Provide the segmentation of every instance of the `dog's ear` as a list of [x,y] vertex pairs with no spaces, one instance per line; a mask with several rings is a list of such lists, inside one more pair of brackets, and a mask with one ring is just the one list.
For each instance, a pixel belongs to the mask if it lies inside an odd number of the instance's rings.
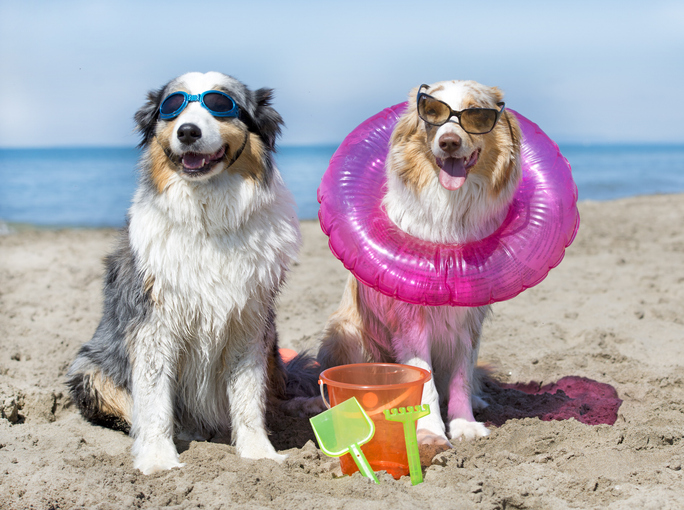
[[426,158],[425,144],[427,143],[426,132],[421,120],[417,113],[416,106],[416,97],[417,89],[413,89],[409,95],[408,107],[400,117],[397,122],[390,139],[390,148],[386,162],[386,168],[400,178],[406,186],[416,192],[426,185],[426,179],[430,177],[433,164]]
[[522,136],[517,117],[506,110],[499,120],[498,124],[493,132],[493,136],[497,140],[496,145],[501,148],[501,153],[494,170],[491,174],[491,189],[496,197],[512,183],[517,184],[522,175],[521,164],[521,142]]
[[391,138],[391,144],[394,146],[398,146],[406,142],[419,130],[421,121],[420,117],[418,116],[416,104],[416,97],[418,90],[417,86],[409,92],[408,102],[408,106],[405,112],[400,118],[396,125]]
[[503,100],[504,94],[502,90],[495,86],[491,87],[489,87],[489,92],[493,98],[493,102],[496,103],[500,102]]
[[273,90],[268,88],[262,88],[254,91],[254,96],[256,107],[254,117],[254,121],[257,132],[261,138],[270,150],[275,150],[276,139],[281,134],[281,128],[284,124],[282,117],[271,105],[273,97]]
[[159,108],[165,88],[165,86],[157,90],[149,91],[147,95],[147,101],[136,113],[134,117],[136,124],[136,130],[141,133],[142,137],[139,148],[146,146],[152,140],[154,133],[159,112]]

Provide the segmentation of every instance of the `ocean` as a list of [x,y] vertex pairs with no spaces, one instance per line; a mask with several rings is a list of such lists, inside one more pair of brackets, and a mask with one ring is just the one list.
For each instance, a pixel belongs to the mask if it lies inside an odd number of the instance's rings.
[[[138,150],[134,148],[23,148],[19,149],[0,149],[0,222],[29,224],[46,227],[122,227],[136,185]],[[571,164],[580,199],[602,201],[638,195],[684,192],[684,145],[561,145],[561,151]],[[315,192],[337,146],[306,146],[302,147],[280,147],[276,156],[277,165],[286,183],[296,197],[299,219],[317,219],[318,205]]]

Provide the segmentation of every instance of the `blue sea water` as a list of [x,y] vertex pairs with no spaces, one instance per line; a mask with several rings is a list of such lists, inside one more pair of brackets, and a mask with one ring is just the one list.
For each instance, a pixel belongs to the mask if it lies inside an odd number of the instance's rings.
[[[138,151],[133,148],[42,148],[38,149],[0,149],[0,221],[11,223],[25,223],[50,227],[122,227],[136,184]],[[684,192],[684,145],[561,145],[561,151],[570,162],[581,200],[608,200],[637,195]],[[318,205],[315,192],[336,146],[312,146],[307,147],[281,147],[277,154],[277,164],[298,205],[299,219],[313,219],[317,217]]]

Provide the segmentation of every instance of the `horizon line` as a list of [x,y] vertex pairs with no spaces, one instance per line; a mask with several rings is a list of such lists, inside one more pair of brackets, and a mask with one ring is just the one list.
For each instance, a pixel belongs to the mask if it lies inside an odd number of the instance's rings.
[[[595,147],[684,147],[684,141],[651,141],[647,142],[619,141],[553,141],[563,147],[584,147],[588,148]],[[91,144],[87,145],[32,145],[6,146],[0,145],[0,150],[61,150],[110,149],[118,149],[123,150],[138,149],[137,145],[108,145]],[[318,142],[320,143],[300,144],[302,143],[277,145],[275,153],[280,149],[313,148],[337,148],[342,143],[332,142]]]

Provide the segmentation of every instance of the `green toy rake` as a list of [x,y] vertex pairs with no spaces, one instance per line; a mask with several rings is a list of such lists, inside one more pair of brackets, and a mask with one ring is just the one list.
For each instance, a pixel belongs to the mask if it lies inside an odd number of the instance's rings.
[[428,404],[423,405],[403,407],[384,410],[385,418],[390,421],[400,422],[403,423],[406,448],[409,465],[409,471],[412,485],[416,485],[423,482],[420,460],[420,456],[418,448],[415,421],[430,414],[430,408]]

